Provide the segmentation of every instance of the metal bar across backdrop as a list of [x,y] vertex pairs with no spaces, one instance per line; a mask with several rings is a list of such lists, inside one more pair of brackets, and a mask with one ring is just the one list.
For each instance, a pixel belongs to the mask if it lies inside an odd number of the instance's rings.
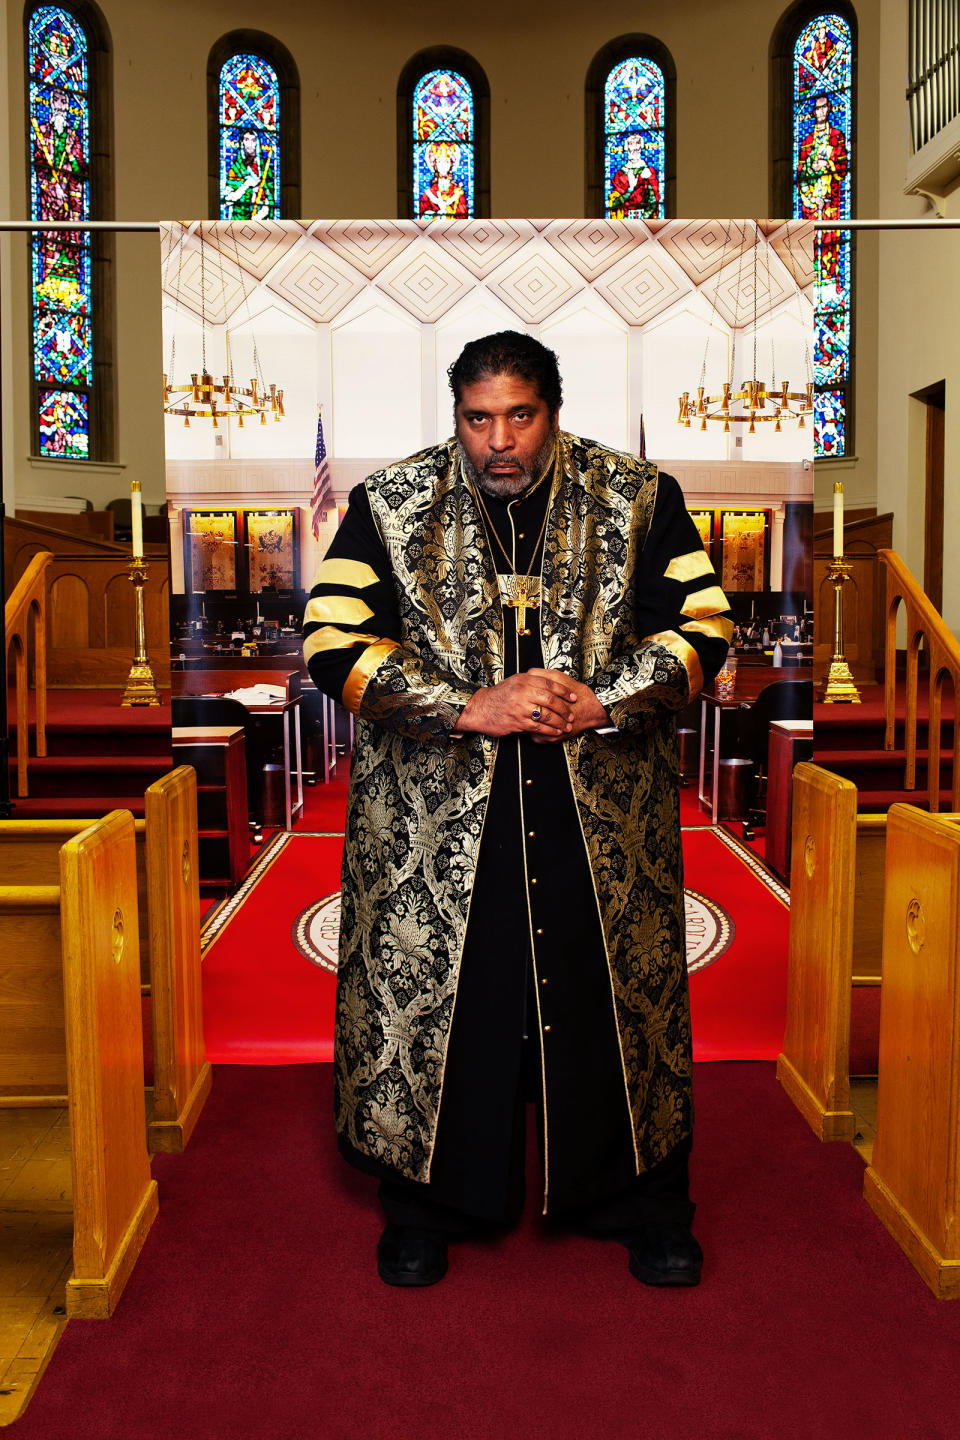
[[[63,231],[101,231],[139,233],[160,233],[160,222],[70,221],[48,222],[0,220],[0,232]],[[891,218],[809,221],[815,230],[835,231],[840,230],[928,230],[960,228],[960,217],[947,218]],[[233,223],[228,221],[205,221],[200,223],[213,226]]]

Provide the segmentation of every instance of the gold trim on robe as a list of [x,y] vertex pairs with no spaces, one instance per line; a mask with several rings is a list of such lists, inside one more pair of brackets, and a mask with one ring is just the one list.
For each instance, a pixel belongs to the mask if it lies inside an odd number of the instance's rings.
[[308,601],[304,615],[304,624],[326,622],[343,625],[358,625],[371,617],[374,613],[363,601],[355,597],[334,595],[315,597]]
[[715,615],[704,619],[691,621],[680,627],[682,631],[700,633],[710,637],[722,638],[729,644],[733,636],[734,624],[732,619]]
[[672,579],[686,583],[708,574],[715,574],[714,568],[705,550],[701,549],[684,555],[675,557],[670,561],[664,573],[665,579]]
[[368,646],[351,670],[343,689],[342,702],[344,707],[356,715],[359,710],[365,688],[374,672],[383,661],[395,650],[401,648],[396,641],[381,639]]
[[648,641],[660,644],[676,655],[682,662],[687,673],[690,699],[695,698],[703,688],[704,676],[700,660],[696,650],[675,631],[654,633],[644,638]]
[[351,648],[360,643],[375,643],[381,639],[376,635],[345,631],[329,626],[325,626],[311,634],[305,639],[303,647],[304,660],[308,662],[312,655],[327,650]]
[[378,582],[378,577],[374,569],[366,563],[351,559],[334,557],[326,559],[321,563],[312,585],[325,584],[336,584],[358,589],[366,588]]
[[718,584],[695,592],[687,597],[680,613],[693,619],[702,619],[730,609],[727,598]]

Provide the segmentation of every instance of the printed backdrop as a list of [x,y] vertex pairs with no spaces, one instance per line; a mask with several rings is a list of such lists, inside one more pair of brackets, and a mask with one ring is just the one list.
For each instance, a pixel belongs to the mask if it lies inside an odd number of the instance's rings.
[[[731,376],[737,387],[751,375],[801,391],[812,377],[812,226],[802,220],[326,220],[169,223],[163,227],[164,372],[180,385],[206,366],[214,376],[282,391],[285,416],[259,424],[166,421],[167,482],[174,522],[182,508],[300,506],[300,573],[309,577],[337,519],[314,541],[308,519],[320,414],[335,499],[340,504],[365,473],[451,434],[452,410],[446,370],[467,340],[508,327],[530,332],[558,352],[564,383],[563,425],[616,447],[646,454],[679,476],[691,506],[757,505],[782,514],[784,502],[812,499],[812,430],[760,425],[756,434],[677,424],[678,397],[702,384],[714,395]],[[175,557],[174,590],[185,588]],[[776,589],[776,556],[769,582]]]

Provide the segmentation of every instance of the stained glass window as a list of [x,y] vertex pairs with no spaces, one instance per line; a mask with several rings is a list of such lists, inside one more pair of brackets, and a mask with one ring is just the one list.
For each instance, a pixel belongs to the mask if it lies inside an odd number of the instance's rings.
[[280,219],[281,154],[279,121],[280,93],[277,71],[263,57],[246,51],[231,55],[222,66],[219,77],[220,179],[220,219]]
[[467,79],[451,67],[431,70],[419,79],[413,93],[413,181],[414,213],[417,218],[472,218],[475,214],[475,109],[473,91]]
[[[32,360],[39,419],[39,452],[42,456],[86,460],[90,454],[90,394],[93,383],[94,355],[91,244],[88,232],[48,231],[33,234],[31,245],[32,314]],[[42,6],[31,13],[28,29],[28,82],[31,218],[35,220],[88,220],[90,216],[90,110],[87,36],[78,21],[66,9]]]
[[[801,31],[793,46],[793,216],[799,218],[822,220],[851,218],[852,40],[850,25],[839,15],[827,12],[812,19]],[[850,399],[852,288],[850,231],[817,231],[814,236],[815,308],[814,380],[815,384],[815,455],[823,457],[847,454],[847,423]]]
[[665,127],[665,80],[663,70],[653,61],[639,56],[621,60],[607,75],[604,88],[604,159],[605,215],[609,218],[663,218],[665,214],[666,148]]

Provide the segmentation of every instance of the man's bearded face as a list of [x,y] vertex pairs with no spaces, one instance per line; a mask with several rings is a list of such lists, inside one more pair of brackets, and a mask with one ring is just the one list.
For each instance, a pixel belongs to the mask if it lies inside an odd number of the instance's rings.
[[463,387],[460,400],[455,409],[456,432],[465,471],[485,492],[498,497],[511,498],[520,495],[542,475],[554,452],[558,417],[551,413],[532,382],[507,373],[484,377]]

